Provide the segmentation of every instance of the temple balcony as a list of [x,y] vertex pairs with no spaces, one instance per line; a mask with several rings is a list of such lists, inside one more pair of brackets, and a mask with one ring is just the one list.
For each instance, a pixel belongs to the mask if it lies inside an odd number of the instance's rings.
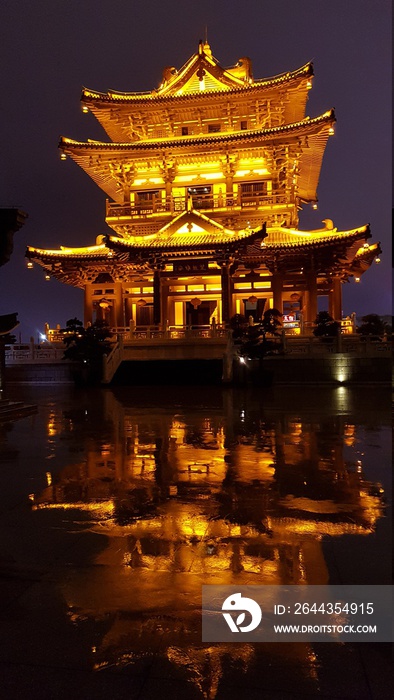
[[[247,196],[240,193],[238,195],[212,194],[192,196],[192,209],[203,211],[207,214],[224,215],[262,211],[267,209],[294,210],[295,204],[290,202],[287,194],[276,194]],[[146,200],[139,198],[137,202],[121,204],[107,200],[106,209],[106,221],[109,226],[114,227],[118,224],[124,224],[132,221],[145,220],[149,218],[161,219],[166,220],[188,209],[188,196],[178,197],[170,196],[165,199],[153,196]]]

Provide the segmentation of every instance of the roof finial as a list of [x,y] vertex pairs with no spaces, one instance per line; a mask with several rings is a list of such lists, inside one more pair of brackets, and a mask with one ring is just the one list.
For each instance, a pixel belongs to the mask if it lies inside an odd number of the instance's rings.
[[208,29],[206,24],[205,27],[205,38],[203,46],[203,50],[206,55],[212,58],[212,52],[210,46],[208,42]]

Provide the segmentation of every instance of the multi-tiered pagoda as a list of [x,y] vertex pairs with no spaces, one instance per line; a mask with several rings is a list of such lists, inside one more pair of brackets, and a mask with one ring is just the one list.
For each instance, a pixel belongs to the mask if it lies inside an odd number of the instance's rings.
[[369,244],[370,233],[368,224],[348,231],[338,231],[331,220],[325,220],[322,230],[298,231],[298,213],[304,203],[316,206],[318,180],[327,139],[334,133],[335,116],[332,109],[314,118],[304,115],[313,77],[312,63],[269,79],[253,79],[251,60],[243,57],[232,68],[222,68],[213,56],[208,42],[200,42],[197,52],[179,69],[166,67],[159,88],[147,93],[96,92],[86,88],[82,90],[82,111],[93,113],[111,140],[79,142],[66,137],[60,140],[61,158],[71,157],[107,194],[106,222],[114,233],[98,237],[95,246],[49,250],[28,247],[27,258],[40,264],[48,275],[85,290],[85,323],[105,317],[113,328],[143,325],[181,326],[227,323],[233,314],[240,313],[257,318],[270,306],[279,309],[287,320],[313,323],[317,314],[317,295],[327,295],[330,314],[338,320],[342,315],[341,285],[351,277],[358,279],[380,253],[379,244]]

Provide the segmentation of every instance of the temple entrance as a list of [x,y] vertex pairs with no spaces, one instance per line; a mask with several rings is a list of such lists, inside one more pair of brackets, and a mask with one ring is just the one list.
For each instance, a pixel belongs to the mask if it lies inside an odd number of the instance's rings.
[[260,298],[253,302],[248,299],[243,299],[244,307],[244,314],[247,319],[251,316],[255,322],[259,321],[262,317],[265,310],[267,299],[265,298]]
[[136,313],[136,326],[149,326],[153,325],[153,304],[147,304],[139,307],[137,304]]
[[203,301],[195,308],[190,302],[186,302],[186,324],[192,326],[210,325],[210,317],[216,305],[216,302],[208,301]]

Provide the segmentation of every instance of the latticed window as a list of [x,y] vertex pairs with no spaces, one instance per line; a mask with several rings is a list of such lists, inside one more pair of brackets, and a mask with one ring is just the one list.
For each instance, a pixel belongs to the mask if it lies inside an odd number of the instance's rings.
[[149,191],[141,191],[136,193],[136,197],[138,202],[140,203],[145,202],[151,202],[158,198],[159,194],[159,190],[151,190]]
[[208,133],[216,133],[221,131],[221,125],[218,123],[214,124],[209,124],[208,127]]
[[267,183],[264,181],[261,182],[241,183],[241,193],[243,197],[254,197],[263,196],[267,194]]

